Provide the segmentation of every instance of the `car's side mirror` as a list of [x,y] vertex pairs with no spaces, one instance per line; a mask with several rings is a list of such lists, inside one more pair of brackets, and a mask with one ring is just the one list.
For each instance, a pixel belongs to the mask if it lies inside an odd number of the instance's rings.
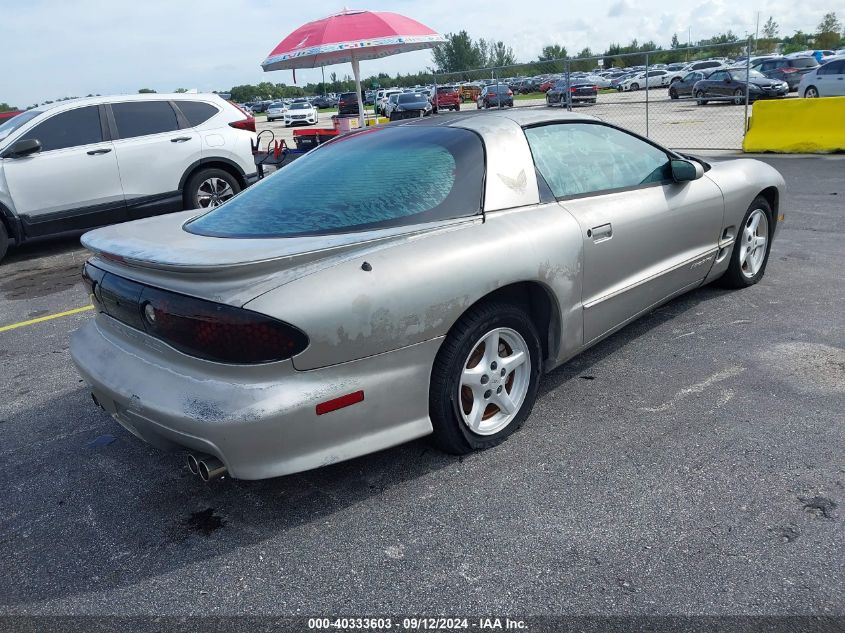
[[4,157],[15,158],[23,158],[39,152],[43,149],[41,143],[38,139],[24,139],[16,142],[4,153]]
[[673,178],[678,183],[696,180],[702,177],[704,173],[704,169],[702,165],[696,162],[680,159],[672,159],[670,164]]

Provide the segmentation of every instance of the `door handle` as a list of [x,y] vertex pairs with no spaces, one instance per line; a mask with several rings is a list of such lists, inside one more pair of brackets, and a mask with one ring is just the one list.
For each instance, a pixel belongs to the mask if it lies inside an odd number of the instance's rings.
[[175,137],[177,138],[172,138],[171,141],[173,143],[178,143],[185,142],[191,140],[191,137]]
[[110,148],[103,148],[99,149],[93,150],[87,152],[88,155],[92,156],[96,155],[100,155],[108,153],[112,151]]
[[610,222],[606,224],[600,225],[592,228],[587,231],[587,236],[592,238],[595,243],[598,243],[606,240],[612,238],[612,226]]

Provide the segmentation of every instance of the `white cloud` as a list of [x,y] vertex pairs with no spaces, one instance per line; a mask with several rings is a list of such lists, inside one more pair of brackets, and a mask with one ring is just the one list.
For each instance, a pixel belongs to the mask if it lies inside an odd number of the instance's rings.
[[[204,91],[263,81],[292,83],[290,71],[263,73],[259,65],[269,51],[287,34],[305,22],[336,12],[340,4],[336,0],[293,3],[283,0],[93,0],[28,0],[24,2],[0,1],[0,57],[3,61],[0,100],[21,106],[70,95],[128,93],[147,86],[162,91],[183,87]],[[611,42],[626,43],[634,38],[667,46],[674,32],[683,41],[691,25],[693,40],[731,29],[740,36],[753,32],[757,8],[722,0],[677,0],[669,6],[664,0],[639,0],[635,6],[627,0],[597,0],[591,3],[562,5],[558,0],[491,0],[485,3],[456,2],[452,0],[370,0],[367,9],[396,11],[414,18],[443,33],[466,29],[471,36],[500,39],[512,46],[520,62],[535,59],[544,44],[562,44],[572,53],[587,47],[598,53]],[[834,10],[845,15],[844,6],[816,6],[784,0],[771,0],[761,16],[761,25],[771,13],[787,35],[796,29],[813,30],[825,11]],[[362,63],[363,74],[409,72],[431,65],[430,52],[423,51]],[[296,72],[299,84],[321,79],[319,69]],[[351,74],[349,64],[326,69],[326,73]],[[604,18],[618,7],[623,13],[612,19]]]

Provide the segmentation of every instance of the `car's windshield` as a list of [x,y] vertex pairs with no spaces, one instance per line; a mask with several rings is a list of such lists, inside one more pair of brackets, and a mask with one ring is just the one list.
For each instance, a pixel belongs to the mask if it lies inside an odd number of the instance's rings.
[[310,109],[312,105],[305,103],[293,103],[290,107],[289,109]]
[[811,57],[804,58],[796,58],[791,61],[791,66],[797,68],[808,68],[815,67],[819,65],[815,58]]
[[285,104],[282,102],[275,102],[270,104],[269,108],[284,108]]
[[352,134],[329,143],[298,159],[224,204],[186,224],[185,230],[198,234],[223,237],[286,237],[327,234],[406,225],[476,215],[480,210],[484,165],[482,142],[474,133],[457,128],[423,127],[383,127]]
[[0,125],[0,140],[2,140],[9,136],[13,132],[18,129],[26,123],[42,113],[44,110],[28,110],[9,119]]
[[398,103],[410,103],[424,101],[425,97],[421,94],[417,93],[418,94],[403,94],[398,97]]
[[749,70],[746,76],[746,69],[730,70],[730,74],[733,79],[739,81],[745,81],[747,76],[752,79],[766,79],[765,75],[753,69]]

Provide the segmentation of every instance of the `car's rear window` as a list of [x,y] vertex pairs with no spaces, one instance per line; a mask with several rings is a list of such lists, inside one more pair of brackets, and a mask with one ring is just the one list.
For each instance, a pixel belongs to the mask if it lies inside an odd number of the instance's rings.
[[410,103],[424,101],[425,97],[421,94],[418,93],[414,94],[409,93],[400,95],[397,99],[398,103]]
[[440,94],[454,94],[457,92],[457,88],[451,87],[438,87],[437,89],[437,93]]
[[484,159],[482,141],[473,133],[459,128],[419,126],[401,126],[367,130],[337,139],[298,159],[221,206],[189,222],[185,227],[191,233],[223,237],[284,237],[329,234],[406,225],[475,215],[480,212]]
[[797,68],[805,68],[814,67],[819,65],[815,58],[809,57],[804,58],[796,58],[791,60],[790,63],[791,66]]

